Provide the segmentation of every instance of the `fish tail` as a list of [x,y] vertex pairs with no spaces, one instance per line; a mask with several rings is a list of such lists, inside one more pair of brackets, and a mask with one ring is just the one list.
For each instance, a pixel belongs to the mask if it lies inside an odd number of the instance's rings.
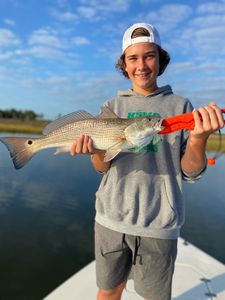
[[35,139],[31,139],[20,137],[6,137],[4,138],[0,138],[0,141],[3,142],[8,149],[12,158],[13,162],[15,168],[18,169],[22,168],[32,157],[38,150],[33,146],[33,143]]

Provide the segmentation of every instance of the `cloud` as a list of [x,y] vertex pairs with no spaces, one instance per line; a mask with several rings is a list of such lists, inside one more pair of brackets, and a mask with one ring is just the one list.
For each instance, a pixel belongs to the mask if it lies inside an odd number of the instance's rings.
[[128,11],[128,10],[130,6],[131,0],[116,0],[112,1],[104,0],[96,0],[92,1],[86,0],[84,0],[80,2],[85,5],[87,7],[91,7],[95,8],[99,12],[124,12]]
[[67,0],[57,0],[57,4],[60,6],[65,6],[67,4]]
[[95,7],[85,6],[80,6],[79,8],[78,6],[78,10],[77,8],[79,14],[84,17],[88,19],[92,19],[93,18],[97,15],[97,11]]
[[224,42],[225,30],[225,16],[216,16],[207,17],[201,18],[198,17],[192,20],[189,25],[182,29],[178,31],[173,35],[168,44],[170,49],[175,48],[179,49],[186,54],[190,53],[192,57],[193,53],[204,53],[206,57],[210,55],[224,55],[225,53],[225,46]]
[[82,45],[89,45],[90,43],[90,41],[85,37],[84,37],[79,36],[75,37],[71,39],[71,43],[79,46]]
[[[197,5],[195,10],[190,11],[189,19],[186,19],[185,22],[181,22],[179,28],[177,25],[173,31],[168,32],[164,31],[163,44],[167,47],[170,52],[178,54],[186,55],[188,60],[192,59],[196,60],[200,53],[205,60],[213,59],[213,56],[224,55],[225,53],[224,35],[225,35],[225,1],[217,1],[216,3],[212,2],[207,2],[203,4]],[[161,25],[164,26],[165,24]]]
[[34,46],[36,47],[32,47],[29,51],[28,49],[27,53],[32,55],[38,58],[42,58],[46,59],[55,60],[62,59],[64,57],[64,53],[63,52],[56,49],[50,47],[40,46]]
[[71,52],[66,52],[56,48],[46,45],[35,45],[29,48],[23,48],[17,49],[13,51],[0,52],[0,61],[5,61],[10,60],[11,65],[20,63],[21,64],[26,64],[28,63],[34,67],[35,61],[31,61],[28,57],[32,57],[38,59],[51,61],[58,60],[69,63],[72,65],[77,64],[79,61],[79,56]]
[[107,16],[113,16],[114,13],[122,13],[127,12],[130,6],[131,0],[116,0],[112,1],[104,0],[100,0],[90,1],[84,0],[80,2],[84,5],[80,5],[77,9],[78,13],[82,16],[90,20],[94,21],[98,20],[103,19]]
[[212,2],[207,2],[199,5],[197,9],[197,12],[203,14],[212,14],[216,13],[220,14],[225,12],[225,2],[223,1],[216,1]]
[[37,58],[47,59],[54,60],[63,59],[64,57],[64,52],[61,51],[57,49],[52,48],[52,47],[38,45],[33,47],[32,47],[29,49],[20,50],[16,50],[15,53],[17,55],[23,56],[24,55],[31,55]]
[[197,72],[195,73],[203,72],[204,74],[209,73],[216,73],[220,71],[223,71],[224,67],[223,64],[223,60],[218,61],[218,60],[213,62],[209,61],[204,62],[204,60],[201,61],[203,62],[196,64],[195,61],[191,61],[172,63],[170,67],[171,71],[171,73],[176,74],[181,74],[184,72]]
[[54,17],[59,21],[62,22],[75,22],[79,20],[79,16],[78,15],[74,13],[69,11],[61,12],[55,9],[52,9],[51,14]]
[[13,57],[14,55],[15,54],[11,51],[8,51],[4,53],[0,53],[0,61],[4,61],[9,59]]
[[3,84],[3,81],[8,81],[10,77],[9,75],[9,71],[8,68],[1,66],[0,69],[0,84]]
[[167,84],[169,82],[172,86],[176,94],[182,95],[189,98],[193,103],[196,108],[202,105],[205,105],[212,101],[216,102],[218,106],[223,107],[224,105],[224,99],[225,89],[224,85],[225,79],[223,63],[223,59],[221,57],[213,61],[209,60],[203,60],[199,59],[200,63],[197,63],[193,60],[189,60],[175,63],[171,63],[168,68],[165,75],[160,79],[161,85]]
[[9,26],[14,26],[16,24],[14,20],[10,19],[6,18],[8,19],[4,19],[4,23]]
[[151,11],[143,16],[141,17],[145,20],[149,20],[149,22],[155,25],[159,30],[161,34],[166,33],[168,33],[180,23],[183,22],[191,16],[193,10],[191,6],[183,4],[168,4],[162,6],[157,10]]
[[50,75],[46,77],[41,77],[30,79],[31,78],[26,78],[21,81],[22,84],[25,85],[40,87],[40,86],[49,88],[55,85],[57,85],[57,86],[62,84],[62,85],[70,83],[71,80],[68,77],[59,75]]
[[64,48],[65,46],[65,41],[60,40],[60,38],[44,29],[40,29],[35,31],[34,31],[30,37],[28,43],[31,45],[43,45],[55,48]]
[[196,47],[197,48],[201,48],[202,51],[209,51],[213,53],[218,53],[218,50],[224,54],[225,54],[225,46],[223,41],[225,34],[225,27],[217,26],[213,26],[215,27],[206,28],[195,32],[193,38],[194,36],[193,41]]
[[84,22],[84,19],[93,22],[101,20],[107,17],[114,17],[114,13],[119,13],[121,14],[128,11],[130,4],[132,0],[114,0],[113,2],[106,0],[91,0],[93,1],[85,0],[79,0],[80,5],[76,3],[73,8],[68,8],[69,6],[67,2],[62,0],[58,0],[58,5],[66,11],[60,11],[54,8],[51,11],[51,15],[59,21],[62,22],[77,22],[81,23]]
[[123,76],[116,72],[107,72],[98,75],[94,74],[89,74],[85,72],[81,74],[78,74],[74,77],[72,82],[69,83],[68,90],[69,93],[67,98],[70,103],[68,103],[70,108],[72,103],[78,109],[86,109],[91,112],[98,113],[100,107],[103,103],[105,101],[113,96],[116,96],[117,92],[119,86],[124,86],[127,81]]
[[225,15],[221,13],[222,14],[218,14],[204,15],[198,15],[191,19],[189,23],[190,27],[197,29],[213,27],[217,25],[217,26],[221,26],[221,27],[225,25]]
[[0,28],[0,47],[11,47],[18,46],[21,42],[19,38],[10,30],[2,28]]

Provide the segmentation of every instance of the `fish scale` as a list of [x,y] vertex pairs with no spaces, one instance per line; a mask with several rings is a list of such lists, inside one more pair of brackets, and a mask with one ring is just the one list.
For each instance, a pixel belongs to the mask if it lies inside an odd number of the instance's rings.
[[[115,120],[98,120],[94,119],[92,120],[88,120],[84,122],[78,121],[73,124],[69,124],[50,133],[45,137],[34,141],[35,146],[42,149],[56,146],[56,147],[63,146],[71,145],[81,134],[91,136],[92,139],[96,148],[101,149],[106,149],[122,139],[120,138],[124,136],[124,130],[128,125],[132,123],[132,120],[128,120],[126,119],[122,122],[116,123]],[[100,136],[99,131],[102,131]]]

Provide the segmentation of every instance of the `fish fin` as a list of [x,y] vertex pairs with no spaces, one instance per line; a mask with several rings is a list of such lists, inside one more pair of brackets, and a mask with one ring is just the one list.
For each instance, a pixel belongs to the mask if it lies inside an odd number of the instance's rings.
[[32,147],[33,142],[35,139],[24,138],[20,137],[7,137],[3,138],[0,138],[0,141],[3,142],[8,149],[12,158],[13,162],[15,168],[18,169],[22,168],[32,157],[37,151],[36,149],[35,151],[33,145]]
[[105,154],[104,157],[104,162],[107,162],[111,160],[117,156],[122,150],[123,149],[124,139],[121,139],[120,141],[114,144],[109,148],[107,149]]
[[67,152],[71,151],[70,150],[70,147],[66,146],[65,147],[61,147],[57,148],[55,152],[54,151],[54,155],[61,154]]
[[101,112],[98,116],[98,118],[102,119],[113,118],[120,118],[107,106],[103,106],[101,110]]
[[87,112],[83,110],[81,110],[79,111],[73,112],[59,118],[54,121],[50,122],[43,130],[43,134],[46,135],[55,130],[63,126],[76,121],[79,121],[92,118],[96,118],[94,116]]
[[106,151],[104,158],[104,162],[108,162],[110,161],[118,155],[121,151],[121,149],[113,150],[114,149],[110,149]]

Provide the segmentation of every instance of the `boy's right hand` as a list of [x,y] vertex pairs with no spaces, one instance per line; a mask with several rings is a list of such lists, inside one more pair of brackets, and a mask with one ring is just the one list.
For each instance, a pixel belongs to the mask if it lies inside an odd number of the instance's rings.
[[77,154],[93,155],[92,158],[92,162],[96,170],[102,172],[106,172],[110,167],[110,162],[104,162],[104,158],[105,150],[96,149],[93,145],[93,141],[89,136],[81,135],[72,145],[70,150],[70,154],[73,156]]
[[93,143],[92,139],[88,136],[84,135],[81,135],[72,145],[70,150],[70,154],[73,156],[77,154],[90,154],[90,155],[94,153],[96,149],[93,147]]

